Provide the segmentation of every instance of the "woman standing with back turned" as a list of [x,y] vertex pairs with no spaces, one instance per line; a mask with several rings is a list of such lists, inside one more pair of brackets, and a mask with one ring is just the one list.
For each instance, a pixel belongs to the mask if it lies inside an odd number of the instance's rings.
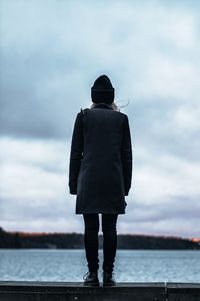
[[69,170],[69,186],[70,194],[77,195],[75,214],[83,214],[85,230],[84,228],[84,241],[88,270],[89,270],[84,277],[84,285],[99,285],[98,272],[99,265],[98,250],[99,214],[102,214],[103,250],[104,259],[102,267],[103,271],[103,285],[115,285],[115,281],[113,276],[114,262],[116,254],[117,244],[117,232],[116,227],[118,214],[125,214],[126,203],[125,198],[128,194],[131,186],[132,172],[132,149],[129,123],[127,115],[119,111],[114,101],[114,89],[109,78],[105,75],[102,75],[96,79],[91,90],[92,106],[83,110],[77,114],[72,135]]

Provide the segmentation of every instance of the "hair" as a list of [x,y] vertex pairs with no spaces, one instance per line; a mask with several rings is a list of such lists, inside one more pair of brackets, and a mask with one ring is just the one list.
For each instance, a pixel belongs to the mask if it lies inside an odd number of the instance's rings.
[[[120,108],[116,105],[117,104],[113,101],[111,104],[103,103],[109,106],[115,111],[120,111]],[[90,106],[90,110],[91,108],[95,107],[95,105],[98,103],[92,103],[91,107]]]

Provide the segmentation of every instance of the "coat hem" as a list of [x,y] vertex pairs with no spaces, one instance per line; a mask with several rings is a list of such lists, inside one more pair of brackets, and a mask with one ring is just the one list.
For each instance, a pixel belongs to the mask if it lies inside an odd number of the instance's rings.
[[79,211],[77,212],[76,210],[75,214],[124,214],[127,212],[123,211],[118,212],[120,211],[116,212],[112,211],[113,212],[104,211],[100,211],[96,212],[98,211],[93,212],[89,211],[89,212],[84,211],[84,212]]

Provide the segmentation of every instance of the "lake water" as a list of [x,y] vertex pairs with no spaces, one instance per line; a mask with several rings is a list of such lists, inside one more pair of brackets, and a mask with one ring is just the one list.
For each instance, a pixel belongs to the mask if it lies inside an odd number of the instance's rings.
[[[117,250],[115,262],[114,277],[117,282],[200,282],[200,251],[194,250]],[[0,280],[13,280],[44,281],[74,281],[76,282],[83,281],[83,276],[87,271],[87,264],[84,250],[27,249],[13,250],[9,249],[0,249]],[[100,264],[99,275],[100,282],[102,280],[101,276],[102,270],[102,258],[103,254],[100,248],[99,253]]]

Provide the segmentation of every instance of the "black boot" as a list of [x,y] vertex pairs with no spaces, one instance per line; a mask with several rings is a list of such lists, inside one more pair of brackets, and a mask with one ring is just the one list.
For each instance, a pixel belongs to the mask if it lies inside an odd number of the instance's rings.
[[106,268],[103,272],[103,286],[114,286],[116,284],[113,273],[112,269],[108,269],[107,271]]
[[93,286],[99,286],[98,272],[96,271],[90,271],[86,273],[83,278],[84,279],[84,283],[83,283],[84,285]]

